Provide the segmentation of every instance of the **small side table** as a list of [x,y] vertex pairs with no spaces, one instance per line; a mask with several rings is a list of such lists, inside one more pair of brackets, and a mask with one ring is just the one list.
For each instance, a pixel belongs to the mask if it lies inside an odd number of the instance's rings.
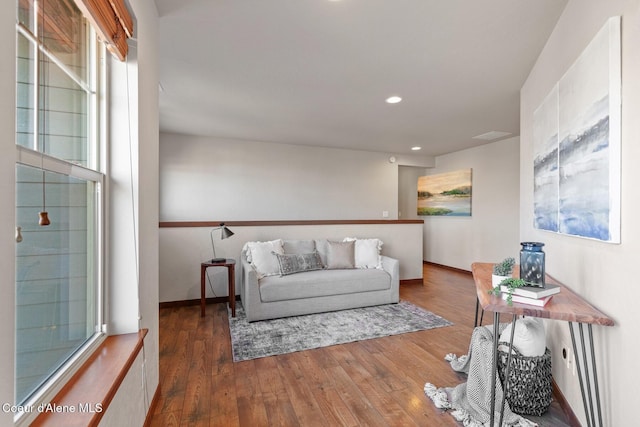
[[[500,314],[504,313],[512,315],[512,322],[514,326],[518,315],[558,320],[567,322],[571,337],[577,372],[588,426],[603,426],[602,413],[597,376],[592,325],[614,326],[614,321],[570,289],[547,274],[546,281],[561,286],[561,292],[553,296],[553,300],[547,305],[540,307],[516,303],[510,305],[500,297],[489,293],[492,288],[491,275],[493,263],[472,263],[472,272],[477,292],[478,301],[484,311],[490,311],[494,313],[493,334],[493,361],[490,392],[492,405],[489,425],[494,425],[494,421],[496,405],[495,388],[496,371],[497,367]],[[505,398],[501,404],[499,425],[502,425]],[[512,355],[508,356],[505,378],[509,378],[510,360]],[[576,339],[573,323],[578,323],[579,335],[580,339]],[[587,324],[589,339],[585,340],[583,326]],[[591,361],[587,356],[587,341],[590,349]],[[595,410],[597,406],[598,422],[596,423]],[[510,345],[513,344],[513,326]],[[577,349],[580,344],[582,357]],[[519,271],[516,265],[513,273]],[[514,278],[520,276],[514,273]]]
[[232,313],[232,317],[235,317],[235,267],[236,261],[233,259],[225,259],[224,261],[212,263],[211,261],[201,263],[201,317],[205,317],[205,307],[206,303],[205,292],[205,281],[207,268],[212,267],[226,267],[228,270],[228,300]]

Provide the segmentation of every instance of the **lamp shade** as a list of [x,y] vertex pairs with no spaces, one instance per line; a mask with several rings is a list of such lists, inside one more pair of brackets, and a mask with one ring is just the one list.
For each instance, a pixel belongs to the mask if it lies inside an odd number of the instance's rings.
[[222,223],[221,226],[221,239],[223,240],[230,237],[234,235],[234,233]]
[[216,227],[211,230],[210,235],[213,253],[213,257],[210,262],[213,263],[222,263],[226,262],[226,258],[222,257],[222,258],[217,257],[216,254],[214,242],[214,232],[217,230],[221,230],[220,235],[220,239],[223,240],[228,238],[234,235],[234,234],[230,229],[226,227],[224,223],[220,223],[220,227]]

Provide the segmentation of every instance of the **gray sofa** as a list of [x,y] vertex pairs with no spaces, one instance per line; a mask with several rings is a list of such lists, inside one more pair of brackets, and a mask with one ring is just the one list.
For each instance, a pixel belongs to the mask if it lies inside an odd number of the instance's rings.
[[336,261],[332,256],[332,241],[322,240],[282,240],[282,254],[298,254],[316,252],[322,262],[323,268],[283,275],[274,273],[265,275],[256,269],[256,263],[250,262],[251,254],[245,247],[241,258],[242,276],[240,295],[248,321],[254,321],[385,304],[399,302],[399,261],[390,257],[379,255],[379,264],[349,268],[332,268]]

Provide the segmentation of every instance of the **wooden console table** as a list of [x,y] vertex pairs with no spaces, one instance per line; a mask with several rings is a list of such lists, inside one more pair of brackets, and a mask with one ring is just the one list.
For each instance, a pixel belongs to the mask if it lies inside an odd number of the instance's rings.
[[[551,301],[543,307],[514,303],[510,307],[502,297],[488,293],[492,289],[491,278],[493,263],[472,263],[472,270],[477,292],[478,300],[483,309],[494,313],[494,345],[492,382],[491,386],[492,394],[492,403],[490,425],[494,426],[495,406],[495,386],[497,363],[497,348],[499,336],[500,313],[511,314],[514,324],[518,316],[527,316],[566,321],[569,327],[585,413],[589,427],[598,425],[603,426],[593,339],[592,325],[613,326],[615,322],[571,290],[548,275],[545,276],[545,283],[554,283],[561,287],[560,293],[554,295]],[[588,359],[583,326],[587,325],[590,357]],[[503,422],[504,398],[501,405],[499,426]],[[579,336],[579,344],[573,326],[574,322],[578,324]],[[510,362],[509,356],[505,378],[509,378],[508,373]],[[519,267],[515,266],[514,271],[514,277],[518,276]],[[597,408],[598,424],[596,424],[596,410]],[[514,342],[512,333],[510,345]],[[580,344],[580,353],[577,351]]]
[[210,262],[210,261],[201,263],[201,317],[205,316],[206,295],[205,288],[206,270],[210,267],[226,267],[228,270],[228,300],[232,313],[232,317],[235,317],[235,267],[236,261],[228,258],[220,262]]

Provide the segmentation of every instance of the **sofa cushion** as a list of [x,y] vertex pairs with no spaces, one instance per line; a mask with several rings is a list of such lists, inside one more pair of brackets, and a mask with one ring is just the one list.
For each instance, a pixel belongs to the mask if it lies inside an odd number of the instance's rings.
[[316,239],[315,241],[314,239],[315,247],[316,249],[319,254],[322,261],[325,266],[327,265],[328,240],[326,239]]
[[386,271],[377,269],[358,269],[346,270],[327,270],[311,271],[285,276],[265,277],[259,281],[260,298],[262,302],[269,302],[336,295],[348,294],[389,289],[391,285],[391,277]]
[[259,278],[280,274],[280,269],[277,258],[274,253],[279,254],[283,254],[282,239],[264,242],[249,242],[245,244],[247,257],[253,267],[256,271]]
[[275,254],[279,264],[279,271],[281,276],[308,271],[324,269],[324,267],[317,251],[310,252],[312,253],[296,254]]
[[328,245],[326,267],[328,269],[351,269],[355,268],[355,245],[353,241],[347,242],[342,242],[328,241]]
[[355,246],[354,250],[355,256],[355,268],[382,268],[381,254],[381,250],[383,243],[380,239],[374,238],[359,239],[347,237],[343,241],[355,241]]
[[283,246],[284,254],[304,254],[313,253],[316,249],[316,244],[314,240],[283,240]]

